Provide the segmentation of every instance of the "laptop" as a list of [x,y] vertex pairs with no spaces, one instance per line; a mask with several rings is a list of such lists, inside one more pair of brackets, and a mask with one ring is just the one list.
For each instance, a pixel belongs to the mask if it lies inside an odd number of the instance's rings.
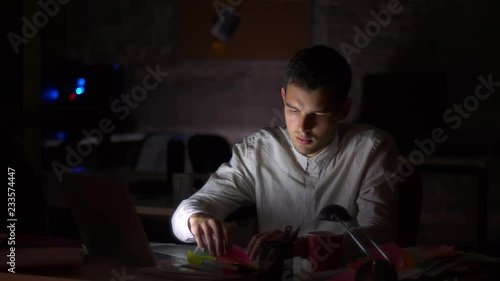
[[196,245],[183,245],[156,243],[150,243],[134,206],[126,184],[120,181],[79,174],[66,174],[63,181],[64,196],[71,210],[86,249],[91,256],[102,257],[118,261],[128,265],[143,267],[155,266],[158,260],[179,259],[186,260],[188,249],[194,250]]

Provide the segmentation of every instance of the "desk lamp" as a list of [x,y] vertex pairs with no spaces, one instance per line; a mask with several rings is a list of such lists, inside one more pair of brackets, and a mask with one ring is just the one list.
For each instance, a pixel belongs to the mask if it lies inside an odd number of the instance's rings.
[[356,224],[359,228],[361,233],[364,235],[383,257],[383,259],[375,259],[352,233],[345,223],[352,221],[352,218],[345,208],[339,205],[332,204],[324,207],[319,213],[317,219],[327,221],[340,222],[353,240],[361,250],[371,259],[360,266],[356,272],[355,279],[357,281],[397,281],[398,278],[393,266],[387,255],[367,234],[359,225],[356,221]]

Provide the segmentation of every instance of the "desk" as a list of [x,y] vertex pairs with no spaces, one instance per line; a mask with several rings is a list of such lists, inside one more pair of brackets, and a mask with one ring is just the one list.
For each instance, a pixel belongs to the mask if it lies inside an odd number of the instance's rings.
[[104,281],[128,281],[132,280],[137,281],[148,281],[169,280],[167,279],[159,279],[151,276],[140,274],[139,269],[133,266],[126,266],[118,262],[110,260],[98,258],[91,258],[87,260],[83,266],[71,268],[53,268],[22,270],[17,270],[16,274],[8,273],[0,273],[0,280],[19,281],[36,281],[40,280],[45,281],[66,281],[81,280]]
[[[177,278],[162,277],[162,278],[156,277],[142,273],[139,268],[132,266],[126,266],[118,262],[110,260],[98,258],[88,258],[83,266],[74,268],[67,268],[63,269],[59,268],[17,271],[19,272],[15,274],[7,273],[0,273],[0,280],[19,281],[73,281],[77,280],[96,281],[168,281],[182,280]],[[423,281],[441,281],[446,280],[475,281],[479,280],[486,281],[494,281],[496,276],[489,276],[489,271],[491,271],[491,266],[486,266],[482,264],[469,264],[470,270],[456,274],[450,272],[437,276],[433,278],[425,277],[417,279]],[[259,280],[255,277],[238,278],[237,280],[245,280],[252,281]],[[228,280],[226,279],[213,279],[216,280]],[[458,279],[454,279],[457,275]],[[181,279],[183,280],[191,280],[189,279]]]
[[141,195],[136,195],[132,194],[131,196],[137,212],[140,215],[147,215],[165,217],[172,217],[177,207],[174,203],[172,196],[168,195],[160,195],[149,198],[145,198]]
[[[162,273],[162,278],[155,277],[145,273],[139,267],[127,265],[110,259],[85,256],[81,257],[81,247],[77,245],[61,246],[61,242],[49,236],[38,236],[36,241],[47,240],[44,247],[33,245],[33,252],[28,248],[16,251],[16,274],[8,273],[6,269],[11,267],[6,261],[5,250],[0,257],[0,280],[25,281],[39,280],[46,281],[64,281],[52,278],[43,278],[39,276],[69,278],[73,280],[122,281],[142,281],[179,280],[178,276],[172,276],[166,273],[155,269],[157,273]],[[468,255],[467,259],[459,263],[459,267],[468,266],[467,271],[457,272],[449,272],[442,273],[433,278],[423,277],[416,280],[432,281],[455,280],[455,276],[459,276],[458,280],[465,281],[480,280],[487,281],[500,280],[500,259],[475,255]],[[170,254],[174,256],[179,256],[178,247],[162,247],[162,243],[150,243],[154,252],[157,245],[161,247],[157,250],[164,254]],[[299,269],[295,272],[305,279],[313,277],[304,270],[303,263],[300,262],[294,266]],[[259,280],[255,278],[242,278],[237,280]],[[47,248],[52,243],[57,248]],[[421,254],[414,252],[417,259]],[[40,259],[40,257],[50,257],[50,259]],[[443,251],[440,257],[447,256]],[[437,252],[431,250],[436,258]],[[183,251],[187,251],[187,247],[182,247]],[[147,268],[150,270],[155,268]],[[22,276],[24,274],[29,276]]]

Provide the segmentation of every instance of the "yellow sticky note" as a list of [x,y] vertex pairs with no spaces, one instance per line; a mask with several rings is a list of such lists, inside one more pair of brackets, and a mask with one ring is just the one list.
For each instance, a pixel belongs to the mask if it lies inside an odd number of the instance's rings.
[[216,259],[214,256],[200,255],[195,254],[190,250],[188,250],[187,261],[191,264],[202,264],[203,259],[204,260],[207,260],[216,261]]

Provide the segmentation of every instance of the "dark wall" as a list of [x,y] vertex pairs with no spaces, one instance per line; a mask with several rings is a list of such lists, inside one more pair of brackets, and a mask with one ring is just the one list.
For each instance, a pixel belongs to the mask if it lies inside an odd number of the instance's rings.
[[[74,0],[69,3],[61,14],[53,18],[44,32],[43,40],[44,64],[54,61],[71,61],[86,65],[102,63],[119,65],[125,76],[124,94],[130,94],[135,86],[142,85],[147,66],[170,73],[158,86],[151,90],[123,122],[123,130],[177,132],[187,135],[203,132],[219,133],[233,143],[259,128],[283,123],[281,99],[279,93],[286,60],[232,61],[223,59],[209,60],[184,60],[178,58],[179,51],[176,47],[178,24],[178,0],[124,0],[86,1]],[[358,49],[348,57],[354,73],[351,94],[355,104],[347,121],[358,121],[363,109],[365,94],[378,95],[386,80],[377,80],[373,89],[367,87],[366,80],[380,76],[396,78],[413,72],[415,79],[406,83],[426,83],[425,74],[438,73],[445,83],[429,83],[428,87],[439,84],[442,90],[431,89],[421,95],[427,99],[418,103],[417,114],[425,115],[431,110],[443,113],[475,93],[479,76],[485,77],[491,76],[493,81],[500,81],[499,27],[498,12],[500,4],[496,1],[433,1],[429,0],[401,1],[396,13],[392,13],[389,20],[364,42],[363,46],[357,45],[358,31],[377,21],[375,15],[387,9],[387,1],[311,0],[309,27],[310,44],[325,44],[341,50],[349,45]],[[455,129],[438,117],[426,125],[430,128],[444,125],[451,138],[442,146],[459,147],[454,153],[459,154],[476,150],[486,151],[491,165],[490,197],[491,215],[490,239],[500,240],[500,210],[494,200],[499,197],[498,157],[492,154],[499,144],[500,118],[498,88],[486,99]],[[473,180],[455,181],[436,178],[426,186],[426,197],[432,208],[424,209],[429,226],[450,223],[457,228],[449,228],[456,234],[468,227],[463,223],[464,213],[456,203],[476,188]],[[388,102],[373,105],[381,111],[400,110],[399,105]],[[421,91],[426,91],[427,84],[412,88],[413,99]],[[408,91],[400,90],[403,101]],[[266,48],[266,42],[261,42],[262,51]],[[442,229],[443,237],[451,234]],[[458,189],[461,195],[453,196]],[[414,123],[419,119],[411,116]],[[215,10],[206,11],[215,14]]]
[[[273,108],[281,110],[279,90],[286,61],[183,60],[177,58],[178,3],[174,1],[151,1],[143,2],[132,0],[128,1],[75,1],[69,4],[70,9],[64,42],[69,48],[62,50],[67,57],[87,64],[98,63],[119,63],[128,75],[126,93],[139,83],[145,74],[144,66],[158,64],[170,74],[130,116],[137,129],[152,130],[182,131],[188,134],[201,130],[216,130],[226,135],[234,142],[254,130],[274,122],[278,117]],[[349,56],[354,75],[353,87],[351,93],[356,103],[348,120],[354,120],[358,118],[365,89],[365,78],[372,74],[433,72],[442,74],[445,80],[446,87],[437,100],[444,97],[446,106],[461,103],[466,96],[473,94],[479,76],[493,75],[493,80],[500,76],[495,67],[500,55],[495,51],[500,43],[495,35],[499,25],[495,12],[499,4],[494,1],[468,2],[401,1],[397,13],[392,14],[385,27],[380,28],[364,47]],[[310,12],[310,44],[322,43],[342,50],[342,43],[355,47],[356,27],[364,31],[366,25],[376,20],[373,14],[387,9],[387,1],[312,1]],[[464,123],[458,134],[469,141],[482,143],[491,141],[492,128],[498,131],[498,111],[499,99],[493,94]],[[491,137],[479,139],[472,137],[478,134]],[[267,45],[262,42],[262,51]],[[61,44],[53,44],[55,49]]]

